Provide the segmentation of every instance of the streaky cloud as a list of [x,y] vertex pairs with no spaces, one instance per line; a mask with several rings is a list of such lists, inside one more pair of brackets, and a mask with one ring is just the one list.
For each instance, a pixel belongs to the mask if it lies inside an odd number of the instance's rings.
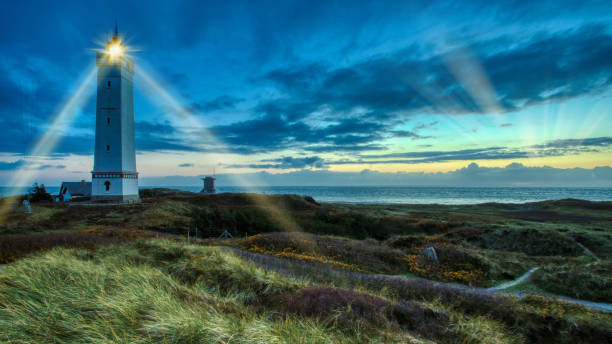
[[[265,172],[230,174],[216,174],[217,184],[227,186],[244,186],[234,184],[236,180],[258,180],[259,185],[282,186],[501,186],[513,186],[517,187],[530,186],[575,187],[612,187],[612,168],[608,166],[596,167],[591,169],[577,168],[564,169],[545,166],[529,167],[519,163],[513,163],[503,167],[485,167],[472,162],[466,167],[448,172],[427,173],[419,172],[381,172],[373,170],[363,170],[359,172],[338,172],[327,170],[303,170],[280,173],[269,173]],[[177,185],[194,186],[199,186],[201,176],[169,176],[156,178],[143,178],[142,183],[146,186],[173,186]]]

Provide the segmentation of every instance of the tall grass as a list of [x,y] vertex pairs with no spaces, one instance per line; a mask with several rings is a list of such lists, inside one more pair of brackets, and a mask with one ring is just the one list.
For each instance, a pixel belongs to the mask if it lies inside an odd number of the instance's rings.
[[91,228],[78,232],[50,232],[34,234],[28,234],[0,236],[0,264],[10,262],[34,252],[41,252],[56,247],[85,248],[92,249],[100,246],[120,243],[140,238],[163,237],[171,237],[169,234],[141,230],[107,229]]
[[583,308],[560,304],[541,298],[528,297],[522,301],[460,286],[450,286],[419,279],[412,280],[332,269],[324,264],[307,264],[233,249],[184,245],[160,239],[140,240],[136,242],[99,247],[95,250],[58,248],[15,261],[0,271],[0,342],[117,343],[310,343],[421,342],[432,340],[445,343],[514,342],[574,342],[579,341],[604,342],[612,338],[609,315],[590,313]]
[[394,333],[376,330],[373,326],[366,334],[356,321],[336,326],[325,318],[304,317],[290,312],[282,312],[273,305],[263,302],[273,296],[291,295],[306,285],[302,282],[258,268],[225,250],[207,247],[182,246],[171,242],[157,240],[133,244],[102,247],[95,251],[59,248],[12,263],[0,272],[0,342],[115,343],[333,343],[357,343],[374,341],[401,342],[412,335],[404,331]]
[[55,232],[53,233],[48,233],[28,235],[16,235],[0,236],[0,263],[6,263],[10,262],[34,252],[47,250],[57,246],[68,247],[77,247],[92,248],[101,245],[105,245],[122,241],[120,238],[94,235],[90,233],[68,232]]

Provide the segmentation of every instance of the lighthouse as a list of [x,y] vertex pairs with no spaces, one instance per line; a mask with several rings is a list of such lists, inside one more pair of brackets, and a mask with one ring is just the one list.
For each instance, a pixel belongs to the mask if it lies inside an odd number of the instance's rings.
[[138,173],[136,169],[135,152],[135,140],[133,90],[133,84],[134,64],[126,53],[126,48],[119,36],[116,25],[113,37],[106,44],[105,50],[97,52],[96,56],[97,74],[97,90],[96,121],[94,163],[92,174],[92,201],[131,202],[139,201],[138,186]]

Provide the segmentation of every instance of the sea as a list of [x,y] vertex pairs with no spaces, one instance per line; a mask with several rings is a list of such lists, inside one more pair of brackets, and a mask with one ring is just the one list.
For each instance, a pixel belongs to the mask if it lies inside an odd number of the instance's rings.
[[[316,200],[320,202],[367,204],[450,204],[454,205],[467,204],[476,204],[493,202],[502,203],[521,203],[570,198],[597,201],[612,201],[612,188],[596,187],[444,187],[380,186],[264,186],[256,187],[216,186],[217,193],[231,193],[252,192],[264,194],[292,194],[312,196]],[[0,187],[0,196],[4,197],[27,192],[27,187],[17,189],[6,187]],[[193,192],[201,191],[201,186],[163,186],[163,187]],[[48,186],[47,191],[54,195],[60,191],[58,186]],[[147,186],[140,189],[154,188],[156,186]]]

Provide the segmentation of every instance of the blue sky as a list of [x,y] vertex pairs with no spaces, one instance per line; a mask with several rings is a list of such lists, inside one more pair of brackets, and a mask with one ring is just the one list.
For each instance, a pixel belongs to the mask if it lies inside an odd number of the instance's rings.
[[[330,173],[355,173],[365,170],[387,173],[449,173],[466,168],[471,162],[489,168],[548,166],[553,169],[590,169],[612,165],[612,4],[608,1],[539,2],[535,5],[514,1],[438,1],[415,2],[347,1],[238,1],[216,2],[194,1],[161,1],[49,2],[23,1],[3,7],[0,20],[0,125],[5,129],[0,146],[0,177],[7,180],[24,170],[33,171],[30,177],[54,185],[63,180],[88,179],[92,164],[95,105],[95,82],[85,78],[94,67],[95,53],[116,21],[139,70],[135,78],[137,165],[143,179],[170,176],[196,176],[212,172],[241,174],[265,171],[274,174],[296,173],[305,169]],[[45,134],[55,138],[41,150],[33,150]],[[64,106],[73,100],[69,115],[57,122]]]

